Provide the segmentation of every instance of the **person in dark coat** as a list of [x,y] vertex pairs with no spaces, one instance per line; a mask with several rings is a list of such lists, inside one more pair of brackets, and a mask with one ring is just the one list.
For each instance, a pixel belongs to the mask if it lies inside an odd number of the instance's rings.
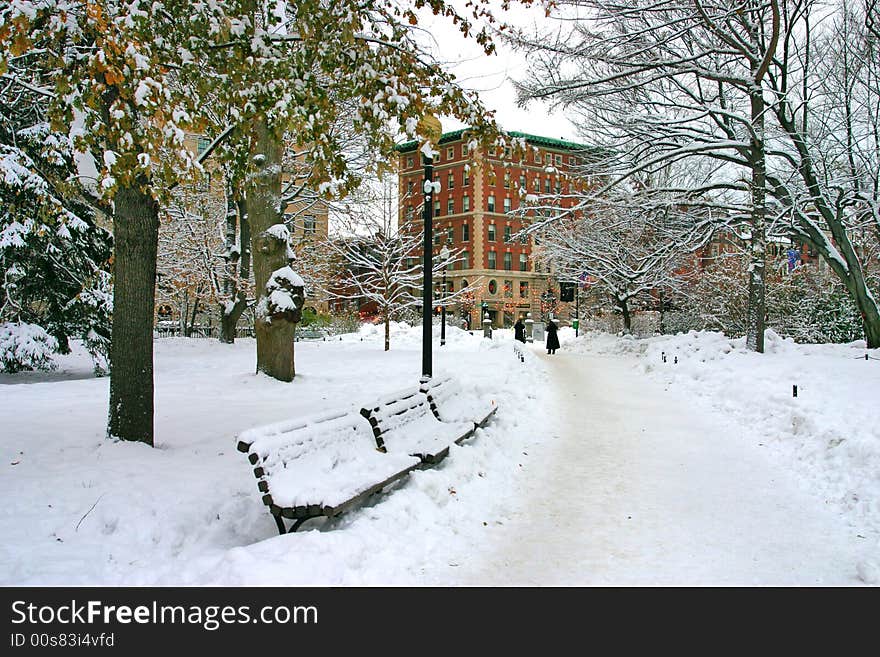
[[521,317],[519,317],[514,325],[515,340],[525,343],[526,341],[525,330],[525,326]]
[[559,340],[557,334],[558,327],[557,326],[554,319],[551,318],[547,323],[546,332],[547,330],[546,346],[548,354],[555,354],[555,352],[560,346]]

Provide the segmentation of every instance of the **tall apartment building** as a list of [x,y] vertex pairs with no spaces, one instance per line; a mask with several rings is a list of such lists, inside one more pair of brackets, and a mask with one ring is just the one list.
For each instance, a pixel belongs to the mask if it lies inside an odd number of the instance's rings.
[[[494,327],[508,327],[529,311],[537,321],[541,316],[542,296],[550,292],[558,299],[559,287],[549,270],[537,271],[532,257],[535,245],[533,237],[513,238],[523,227],[522,219],[506,214],[520,207],[521,189],[530,194],[567,193],[572,183],[566,174],[571,167],[580,163],[590,148],[577,143],[516,132],[508,133],[517,140],[525,142],[527,148],[497,147],[470,151],[467,129],[443,134],[436,147],[440,153],[434,157],[434,180],[440,183],[440,192],[434,195],[433,219],[434,255],[446,244],[451,251],[462,250],[462,259],[446,274],[447,290],[453,292],[479,282],[476,290],[450,309],[455,320],[473,329],[480,328],[482,312],[487,311]],[[417,141],[399,145],[399,224],[422,228],[424,166]],[[442,297],[442,277],[434,275],[435,298]],[[560,207],[568,207],[573,201],[562,197]]]

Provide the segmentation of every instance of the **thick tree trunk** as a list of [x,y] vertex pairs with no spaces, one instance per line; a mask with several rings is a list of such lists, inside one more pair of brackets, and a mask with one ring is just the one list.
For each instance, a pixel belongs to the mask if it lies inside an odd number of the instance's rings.
[[295,377],[294,356],[295,323],[279,317],[270,318],[263,315],[268,302],[266,285],[280,261],[278,257],[262,251],[257,243],[264,231],[281,221],[280,195],[281,191],[281,165],[282,139],[274,134],[264,119],[254,125],[252,157],[253,171],[246,201],[246,213],[250,223],[257,312],[255,323],[255,332],[257,344],[257,370],[281,381],[290,381]]
[[751,116],[753,131],[750,148],[752,175],[751,199],[752,203],[751,234],[749,246],[748,291],[748,301],[746,335],[746,348],[759,353],[764,353],[765,299],[765,275],[766,231],[765,222],[766,206],[766,165],[764,145],[764,116],[765,106],[762,89],[758,87],[751,93]]
[[111,364],[110,397],[108,424],[108,437],[153,444],[153,343],[152,338],[159,220],[158,215],[158,203],[151,197],[135,188],[127,187],[119,190],[114,198],[115,210],[113,219],[114,237],[114,310],[112,320],[110,356]]
[[880,312],[877,301],[868,288],[861,270],[858,277],[851,277],[846,282],[851,296],[854,300],[862,318],[863,328],[868,348],[880,348]]

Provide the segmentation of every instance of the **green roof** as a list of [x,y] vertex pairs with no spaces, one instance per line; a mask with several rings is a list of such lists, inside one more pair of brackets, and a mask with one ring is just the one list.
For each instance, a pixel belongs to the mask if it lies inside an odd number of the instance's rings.
[[[521,139],[525,139],[527,143],[557,149],[575,151],[595,151],[595,147],[585,145],[562,139],[556,139],[514,131],[510,131],[506,133],[511,137]],[[454,131],[443,133],[439,141],[438,145],[459,140],[468,128],[465,128]],[[394,147],[396,151],[403,153],[417,149],[418,141],[410,141]]]

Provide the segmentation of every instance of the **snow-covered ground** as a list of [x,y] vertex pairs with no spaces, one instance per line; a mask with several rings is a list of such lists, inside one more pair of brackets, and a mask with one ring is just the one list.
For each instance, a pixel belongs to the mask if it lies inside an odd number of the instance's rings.
[[446,347],[434,347],[434,374],[455,373],[498,402],[500,410],[491,425],[457,448],[437,468],[416,472],[372,506],[349,513],[334,523],[311,521],[296,534],[280,537],[260,498],[250,464],[235,448],[237,434],[251,427],[371,400],[417,382],[421,371],[421,328],[394,327],[391,352],[383,352],[381,327],[369,326],[340,340],[296,343],[296,380],[289,385],[255,374],[254,340],[240,339],[232,347],[213,340],[171,338],[156,340],[156,450],[140,444],[112,443],[104,439],[109,379],[92,379],[90,358],[82,351],[61,359],[57,372],[0,375],[0,473],[0,536],[0,583],[22,585],[54,584],[167,585],[403,584],[421,581],[426,565],[468,548],[473,536],[515,490],[523,446],[530,442],[547,386],[540,365],[530,356],[528,367],[513,356],[511,332],[498,331],[496,342],[448,326]]
[[770,451],[780,465],[795,470],[807,488],[846,517],[849,523],[880,541],[880,350],[866,350],[864,340],[844,345],[806,345],[782,338],[769,329],[765,335],[765,354],[746,351],[744,339],[730,339],[717,332],[698,332],[645,339],[620,338],[604,334],[584,335],[576,341],[569,334],[567,347],[585,353],[637,355],[639,370],[654,379],[708,401],[727,416],[732,424],[748,429],[748,435]]
[[[239,339],[233,347],[210,340],[169,338],[156,341],[156,448],[104,440],[108,380],[92,378],[90,358],[82,351],[61,359],[56,372],[0,375],[0,496],[0,585],[397,585],[505,583],[479,574],[491,569],[502,527],[516,526],[516,509],[529,507],[525,496],[545,488],[538,477],[555,475],[600,492],[601,481],[579,481],[561,471],[569,461],[587,463],[599,477],[603,468],[589,453],[570,460],[559,449],[565,432],[590,430],[565,421],[566,403],[558,382],[558,365],[535,345],[524,364],[513,356],[511,331],[496,331],[492,342],[449,327],[447,347],[434,347],[434,372],[458,375],[498,401],[497,417],[436,468],[418,471],[368,505],[331,522],[311,521],[296,534],[280,536],[261,501],[249,463],[235,448],[237,434],[251,427],[358,403],[415,383],[420,373],[420,328],[395,327],[391,352],[383,353],[380,327],[369,326],[340,340],[297,343],[297,378],[289,385],[254,374],[254,341]],[[779,472],[803,487],[802,512],[833,513],[859,543],[857,562],[842,565],[840,572],[852,572],[852,583],[880,584],[880,423],[880,353],[866,351],[863,344],[799,346],[769,334],[766,355],[749,354],[741,342],[708,332],[638,340],[593,334],[575,339],[570,328],[560,331],[567,367],[576,374],[578,354],[614,362],[615,382],[604,393],[622,389],[618,403],[626,415],[625,379],[648,378],[654,407],[666,403],[664,393],[694,397],[693,414],[712,412],[716,435],[698,445],[700,462],[736,457],[735,441],[744,441],[756,468]],[[658,559],[657,583],[700,584],[699,553],[684,559]],[[614,569],[605,564],[601,579],[582,576],[533,584],[632,583],[625,559]],[[566,550],[545,523],[526,530],[525,547],[556,541],[555,551]],[[803,572],[775,577],[771,560],[754,583],[815,583]],[[651,538],[629,528],[620,534],[634,553]],[[585,495],[572,495],[565,503],[574,504]],[[687,513],[687,505],[663,513]],[[732,504],[726,513],[745,513]]]

